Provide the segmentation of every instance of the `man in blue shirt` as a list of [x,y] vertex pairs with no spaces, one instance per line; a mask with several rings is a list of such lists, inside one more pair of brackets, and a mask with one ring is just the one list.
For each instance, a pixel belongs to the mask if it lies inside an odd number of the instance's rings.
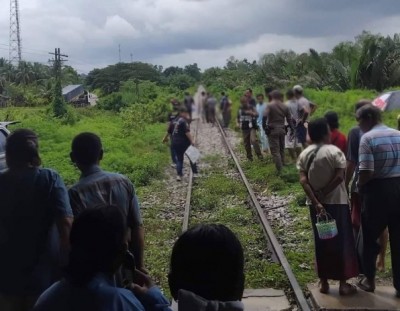
[[163,296],[158,288],[154,286],[150,278],[133,267],[126,267],[133,269],[135,284],[127,283],[125,288],[117,288],[113,280],[113,275],[123,264],[128,265],[127,256],[129,256],[128,249],[126,217],[117,206],[105,206],[98,208],[85,210],[77,217],[71,231],[71,248],[68,266],[66,270],[66,277],[52,286],[41,295],[32,311],[123,311],[152,310],[169,311],[169,301]]
[[81,133],[75,137],[72,143],[71,159],[82,173],[80,179],[69,191],[69,195],[73,212],[75,216],[87,208],[94,208],[100,205],[109,204],[114,205],[121,209],[126,218],[128,226],[130,230],[130,249],[134,254],[138,265],[138,269],[145,271],[143,259],[144,237],[144,231],[140,211],[139,202],[132,183],[128,178],[122,175],[103,171],[99,165],[103,157],[103,150],[101,141],[99,137],[92,133]]
[[34,132],[24,129],[19,129],[8,137],[6,145],[6,161],[9,169],[0,175],[0,297],[0,310],[29,310],[39,295],[60,277],[60,267],[65,260],[69,246],[69,233],[73,218],[66,188],[60,176],[54,171],[40,167],[41,161],[38,150],[38,138]]

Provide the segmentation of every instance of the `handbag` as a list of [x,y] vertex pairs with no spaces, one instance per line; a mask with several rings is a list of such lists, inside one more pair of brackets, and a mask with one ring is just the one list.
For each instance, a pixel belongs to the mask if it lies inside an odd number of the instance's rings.
[[326,240],[331,239],[337,236],[338,235],[338,231],[336,221],[337,220],[333,219],[331,215],[327,213],[323,214],[321,214],[317,216],[316,228],[317,228],[318,235],[321,240]]

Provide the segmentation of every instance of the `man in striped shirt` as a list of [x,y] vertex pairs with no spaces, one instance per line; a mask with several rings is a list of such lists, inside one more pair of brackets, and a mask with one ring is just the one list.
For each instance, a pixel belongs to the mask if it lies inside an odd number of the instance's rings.
[[400,132],[381,123],[381,110],[371,105],[366,105],[357,111],[356,116],[361,130],[364,134],[361,139],[359,151],[359,177],[358,182],[363,198],[363,208],[361,218],[363,242],[362,259],[363,271],[366,277],[359,282],[360,289],[373,292],[375,288],[376,259],[381,247],[376,241],[387,226],[389,230],[392,261],[393,281],[397,296],[400,297]]

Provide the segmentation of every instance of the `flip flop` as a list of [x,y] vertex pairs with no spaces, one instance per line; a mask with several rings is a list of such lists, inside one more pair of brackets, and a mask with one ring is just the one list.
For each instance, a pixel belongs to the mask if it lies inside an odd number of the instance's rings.
[[346,296],[353,295],[357,293],[357,289],[354,285],[346,283],[345,288],[339,288],[339,294],[342,296]]
[[374,286],[369,285],[365,285],[364,282],[369,280],[367,280],[367,278],[363,277],[365,278],[360,279],[357,284],[358,287],[364,291],[369,292],[374,292],[375,288]]

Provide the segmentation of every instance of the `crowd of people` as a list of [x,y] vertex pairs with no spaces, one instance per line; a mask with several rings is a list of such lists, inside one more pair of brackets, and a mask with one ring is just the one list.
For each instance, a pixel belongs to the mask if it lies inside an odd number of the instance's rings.
[[[15,130],[7,139],[6,148],[7,171],[0,174],[0,311],[90,310],[109,311],[148,310],[170,310],[170,303],[152,281],[144,263],[144,230],[139,201],[132,183],[126,176],[101,170],[100,165],[104,155],[101,139],[96,134],[85,132],[76,136],[71,143],[70,159],[81,173],[79,181],[68,190],[57,172],[41,167],[38,137],[33,131],[26,129]],[[339,116],[331,110],[324,117],[309,121],[317,106],[304,97],[301,86],[296,86],[286,93],[287,103],[279,90],[266,90],[266,96],[258,94],[254,99],[251,88],[243,95],[237,117],[237,124],[242,132],[247,158],[253,161],[253,150],[260,160],[269,150],[279,173],[285,163],[285,146],[296,161],[300,174],[300,182],[307,197],[314,234],[317,270],[321,293],[329,293],[329,280],[338,280],[340,295],[354,295],[358,290],[347,280],[361,275],[357,287],[369,292],[374,292],[376,270],[383,267],[387,240],[390,236],[393,278],[396,295],[400,297],[400,213],[398,206],[400,191],[400,132],[382,124],[381,111],[368,101],[361,101],[355,105],[356,125],[347,137],[339,131]],[[224,225],[199,225],[185,232],[174,245],[170,261],[169,284],[173,298],[178,302],[179,310],[243,310],[241,299],[244,288],[244,267],[243,250],[236,236]],[[194,142],[189,130],[194,99],[187,93],[182,105],[173,99],[173,111],[164,141],[171,140],[171,158],[177,169],[178,181],[182,178],[184,153]],[[330,239],[320,239],[316,225],[321,217],[330,217],[336,221],[337,235]],[[203,93],[204,122],[215,123],[218,102],[214,95]],[[232,102],[223,94],[218,108],[222,113],[225,127],[229,125]],[[191,163],[193,171],[197,173],[196,163]]]
[[[72,140],[70,158],[82,174],[79,181],[67,191],[60,174],[50,169],[42,168],[37,135],[32,130],[20,129],[15,131],[7,138],[6,151],[7,171],[0,174],[0,311],[77,311],[82,310],[105,311],[170,310],[170,303],[150,278],[143,259],[144,233],[138,198],[131,182],[123,175],[104,171],[99,167],[104,154],[100,138],[92,133],[81,133]],[[171,293],[178,303],[179,310],[243,310],[241,299],[244,287],[244,258],[242,246],[236,236],[224,225],[200,225],[187,230],[176,242],[172,251],[170,269],[168,276]]]

